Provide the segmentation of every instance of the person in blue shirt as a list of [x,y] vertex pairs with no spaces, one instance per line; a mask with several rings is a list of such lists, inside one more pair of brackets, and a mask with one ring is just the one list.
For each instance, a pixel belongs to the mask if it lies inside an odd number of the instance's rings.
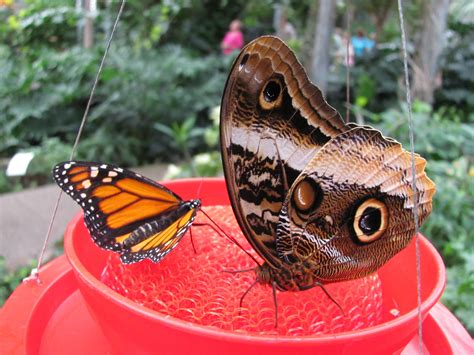
[[354,53],[356,57],[360,57],[369,52],[374,48],[375,42],[371,39],[365,36],[364,32],[362,30],[358,30],[357,32],[357,36],[353,36],[351,42],[352,40],[352,45],[354,49]]

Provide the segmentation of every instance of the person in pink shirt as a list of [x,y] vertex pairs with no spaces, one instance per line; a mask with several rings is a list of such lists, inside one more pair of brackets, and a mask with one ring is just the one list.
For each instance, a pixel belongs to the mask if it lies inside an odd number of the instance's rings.
[[244,39],[243,34],[241,30],[241,22],[238,20],[234,20],[230,23],[229,30],[225,35],[220,45],[223,55],[227,55],[231,54],[234,50],[239,50],[243,47],[244,43]]

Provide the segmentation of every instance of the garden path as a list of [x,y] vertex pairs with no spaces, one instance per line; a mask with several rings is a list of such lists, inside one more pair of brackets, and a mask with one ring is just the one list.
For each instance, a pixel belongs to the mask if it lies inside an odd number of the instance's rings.
[[[59,190],[56,185],[51,184],[32,189],[0,195],[0,255],[4,255],[7,268],[13,268],[24,265],[38,257],[49,223]],[[76,213],[80,212],[80,207],[66,195],[63,194],[58,210],[46,253],[46,258],[52,256],[54,251],[54,244],[62,239],[63,234],[68,223]],[[167,169],[166,165],[158,164],[132,169],[144,176],[157,180],[163,179]]]

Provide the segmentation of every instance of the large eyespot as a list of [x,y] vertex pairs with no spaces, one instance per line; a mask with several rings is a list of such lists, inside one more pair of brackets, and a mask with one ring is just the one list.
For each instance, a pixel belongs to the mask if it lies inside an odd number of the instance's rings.
[[279,81],[275,80],[269,80],[266,84],[260,94],[259,99],[260,106],[265,110],[269,110],[280,106],[282,102],[282,87]]
[[353,221],[353,227],[357,240],[362,243],[368,243],[376,240],[384,233],[388,226],[388,211],[386,206],[382,201],[372,198],[362,203],[356,210]]
[[239,65],[238,70],[241,71],[244,67],[246,63],[249,58],[249,54],[248,53],[244,55]]
[[297,183],[294,189],[291,197],[292,199],[293,205],[299,213],[307,214],[317,208],[321,202],[323,197],[323,193],[321,187],[317,183],[310,179],[306,178]]

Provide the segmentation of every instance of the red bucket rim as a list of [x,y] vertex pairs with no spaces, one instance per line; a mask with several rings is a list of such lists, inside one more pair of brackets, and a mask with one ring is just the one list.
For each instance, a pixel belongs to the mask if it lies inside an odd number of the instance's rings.
[[[214,337],[227,340],[259,342],[264,343],[270,342],[289,343],[299,342],[303,345],[312,345],[330,343],[338,343],[373,337],[378,337],[385,333],[395,331],[418,317],[418,309],[415,308],[398,317],[373,326],[358,330],[348,331],[335,334],[327,334],[307,336],[275,335],[252,334],[235,332],[193,323],[173,317],[167,316],[138,304],[113,290],[96,278],[81,262],[75,251],[73,241],[74,231],[78,224],[83,222],[83,213],[79,212],[69,223],[65,233],[64,242],[65,253],[74,270],[76,277],[80,277],[87,286],[98,291],[113,303],[123,306],[133,313],[152,320],[158,320],[169,327],[207,337]],[[441,257],[433,245],[423,235],[419,234],[420,248],[426,248],[429,254],[434,260],[437,267],[437,275],[435,284],[431,291],[421,304],[421,314],[426,315],[428,310],[434,306],[444,291],[446,280],[445,268]],[[185,184],[198,181],[203,182],[222,182],[223,178],[190,178],[159,182],[166,186],[174,184]]]

